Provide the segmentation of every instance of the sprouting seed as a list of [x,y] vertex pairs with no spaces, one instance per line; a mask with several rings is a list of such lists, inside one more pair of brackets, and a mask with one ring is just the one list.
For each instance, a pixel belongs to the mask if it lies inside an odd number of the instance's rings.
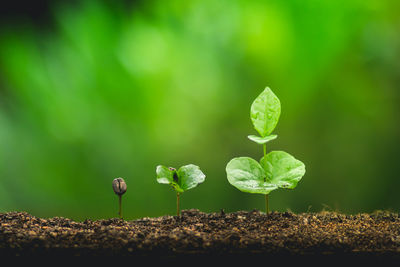
[[127,186],[123,178],[117,178],[115,179],[114,179],[112,184],[114,192],[118,195],[119,199],[119,217],[122,218],[122,195],[126,192],[127,188]]
[[180,214],[180,194],[187,190],[191,189],[195,187],[199,184],[204,182],[205,176],[198,166],[191,164],[180,167],[177,171],[174,167],[167,167],[160,165],[156,167],[157,181],[158,183],[171,185],[176,192],[177,198],[177,216],[181,215]]

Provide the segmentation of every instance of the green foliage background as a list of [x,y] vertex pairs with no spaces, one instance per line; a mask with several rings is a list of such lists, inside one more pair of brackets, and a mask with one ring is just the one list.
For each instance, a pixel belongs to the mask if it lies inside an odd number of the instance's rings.
[[305,163],[308,172],[295,190],[281,190],[270,193],[271,210],[302,212],[326,209],[350,213],[371,212],[377,209],[400,209],[399,189],[400,113],[400,2],[379,0],[342,0],[232,1],[193,0],[189,1],[140,1],[130,5],[99,1],[84,1],[77,4],[54,4],[52,22],[45,27],[36,26],[27,20],[16,20],[0,29],[0,212],[22,210],[42,217],[63,216],[78,220],[117,217],[117,196],[113,193],[111,183],[114,178],[123,176],[129,188],[123,199],[125,219],[175,214],[175,194],[173,190],[156,182],[155,167],[160,164],[177,167],[191,163],[198,165],[207,176],[205,183],[181,196],[181,209],[196,208],[206,212],[264,209],[263,195],[243,194],[228,183],[224,169],[228,161],[236,156],[262,157],[262,148],[247,139],[247,135],[256,133],[250,121],[250,106],[255,97],[268,85],[280,99],[282,106],[281,118],[274,133],[279,138],[266,145],[268,150],[277,149],[287,151]]

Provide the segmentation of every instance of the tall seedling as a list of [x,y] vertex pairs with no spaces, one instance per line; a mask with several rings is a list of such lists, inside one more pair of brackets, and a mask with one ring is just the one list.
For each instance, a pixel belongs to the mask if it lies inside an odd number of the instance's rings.
[[230,183],[238,189],[244,192],[252,193],[265,194],[265,199],[266,213],[268,214],[269,210],[268,205],[268,196],[270,192],[279,188],[283,188],[294,189],[305,173],[305,166],[303,163],[284,151],[272,151],[266,154],[266,143],[277,138],[277,135],[270,135],[276,126],[280,116],[281,110],[280,102],[278,98],[268,86],[252,103],[250,113],[252,122],[256,130],[261,136],[249,135],[249,139],[263,146],[263,156],[259,162],[249,157],[242,157],[234,158],[226,165],[227,178]]

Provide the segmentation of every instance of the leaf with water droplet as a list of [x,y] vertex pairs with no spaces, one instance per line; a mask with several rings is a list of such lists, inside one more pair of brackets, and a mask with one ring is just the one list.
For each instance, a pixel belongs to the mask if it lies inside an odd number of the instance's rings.
[[198,166],[191,164],[183,166],[177,171],[177,172],[180,182],[180,187],[185,191],[191,189],[195,187],[199,184],[204,182],[206,177],[203,172],[202,172]]
[[297,184],[305,174],[305,166],[303,163],[284,151],[271,151],[259,161],[261,165],[271,183],[275,185],[280,188],[284,188],[293,189],[297,186]]
[[227,165],[226,169],[228,181],[235,187],[244,192],[253,193],[267,194],[276,189],[281,188],[294,189],[305,173],[305,166],[303,163],[284,151],[272,151],[262,158],[259,163],[253,159],[248,157],[241,157],[232,159]]
[[251,158],[247,157],[241,157],[232,159],[227,165],[226,168],[227,176],[229,183],[241,191],[251,193],[268,194],[272,191],[278,188],[276,185],[270,183],[267,178],[266,173],[262,167],[258,162]]
[[280,102],[278,98],[272,91],[269,87],[266,87],[264,91],[255,99],[251,106],[250,115],[253,124],[258,133],[263,137],[267,136],[273,131],[277,124],[280,116],[281,111],[281,107]]

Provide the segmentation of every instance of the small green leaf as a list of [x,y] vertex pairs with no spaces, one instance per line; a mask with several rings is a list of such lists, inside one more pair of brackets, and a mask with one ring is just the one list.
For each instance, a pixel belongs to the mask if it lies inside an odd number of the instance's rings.
[[170,168],[160,165],[156,167],[157,181],[157,182],[161,184],[168,184],[172,186],[177,192],[182,192],[184,191],[180,186],[179,176],[174,168]]
[[265,137],[271,133],[277,125],[281,111],[280,101],[276,95],[272,91],[269,87],[266,87],[264,91],[255,99],[251,106],[251,119],[254,127],[262,137]]
[[199,167],[192,164],[183,166],[177,171],[173,168],[169,168],[161,165],[157,166],[156,170],[157,178],[157,182],[163,184],[168,184],[172,186],[177,192],[181,193],[185,191],[195,187],[199,184],[205,181],[205,176],[202,172]]
[[232,159],[227,165],[226,169],[228,181],[234,186],[238,189],[244,192],[253,193],[268,194],[274,190],[278,187],[270,183],[267,179],[266,173],[259,163],[253,159],[248,157],[240,157]]
[[265,171],[267,176],[271,183],[276,185],[277,187],[282,188],[294,189],[305,173],[305,166],[303,163],[284,151],[272,151],[260,160],[261,165]]
[[177,171],[180,183],[180,187],[185,191],[191,189],[195,187],[199,184],[205,181],[205,176],[198,166],[191,164],[183,166]]
[[170,184],[171,182],[175,182],[173,180],[173,175],[174,171],[171,170],[167,167],[160,165],[156,167],[157,181],[158,183],[165,184]]
[[264,144],[277,138],[277,135],[269,135],[265,137],[261,137],[254,135],[249,135],[248,137],[250,140],[255,142],[259,144]]

